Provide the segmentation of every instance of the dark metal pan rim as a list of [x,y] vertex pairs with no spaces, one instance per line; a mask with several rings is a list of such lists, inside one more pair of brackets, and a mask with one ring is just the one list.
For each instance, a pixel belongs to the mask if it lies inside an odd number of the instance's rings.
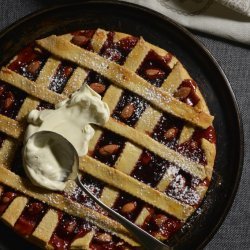
[[112,7],[117,7],[117,6],[135,9],[139,12],[142,12],[169,24],[177,31],[182,33],[190,42],[194,44],[199,51],[204,54],[211,63],[216,67],[224,81],[223,83],[229,94],[233,103],[234,113],[236,117],[234,121],[239,133],[239,136],[236,147],[237,153],[237,157],[235,161],[238,163],[238,170],[236,174],[229,198],[219,219],[216,223],[213,228],[207,236],[201,243],[197,248],[203,248],[211,239],[217,231],[225,219],[233,203],[235,196],[237,192],[241,177],[243,167],[244,149],[244,137],[242,120],[235,96],[228,80],[225,74],[218,63],[212,55],[203,44],[196,39],[188,30],[176,23],[169,18],[157,12],[141,6],[135,4],[119,1],[112,1],[108,0],[102,1],[98,0],[94,1],[88,0],[83,2],[63,3],[57,3],[57,5],[52,6],[39,10],[24,17],[20,19],[11,25],[0,32],[0,42],[7,34],[28,22],[37,16],[51,12],[69,6],[103,5],[109,5]]

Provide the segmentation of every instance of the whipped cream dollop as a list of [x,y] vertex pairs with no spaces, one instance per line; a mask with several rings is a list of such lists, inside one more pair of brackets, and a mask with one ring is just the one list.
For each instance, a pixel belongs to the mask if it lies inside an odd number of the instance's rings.
[[37,139],[32,138],[32,135],[37,132],[44,131],[52,131],[62,136],[72,144],[79,156],[87,154],[89,141],[94,136],[94,130],[90,124],[104,125],[109,118],[110,113],[109,110],[108,105],[101,100],[101,96],[91,89],[88,85],[84,84],[79,91],[77,91],[71,95],[72,96],[56,105],[55,110],[32,110],[28,116],[28,126],[26,132],[24,141],[25,145],[23,155],[24,168],[28,176],[31,180],[33,184],[53,190],[64,190],[67,178],[70,174],[67,167],[72,156],[69,155],[70,149],[60,147],[60,142],[55,140],[45,133],[41,138]]

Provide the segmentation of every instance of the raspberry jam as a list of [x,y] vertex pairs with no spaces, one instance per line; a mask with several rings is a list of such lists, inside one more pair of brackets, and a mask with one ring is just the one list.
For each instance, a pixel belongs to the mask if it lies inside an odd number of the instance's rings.
[[132,127],[134,126],[139,119],[141,115],[144,111],[148,105],[147,102],[137,95],[133,94],[132,93],[128,91],[124,91],[116,107],[111,116],[117,120],[123,122],[128,125]]
[[168,114],[163,114],[165,115],[162,115],[159,121],[155,127],[152,133],[151,137],[154,139],[170,148],[175,149],[177,145],[180,134],[183,128],[184,122],[181,120],[175,117]]
[[51,82],[49,88],[50,89],[55,92],[59,93],[63,93],[62,92],[67,82],[72,74],[74,70],[75,66],[69,63],[61,63],[58,67],[56,73],[53,77]]
[[9,188],[5,188],[2,193],[0,197],[0,215],[2,215],[8,207],[13,200],[18,196],[17,192],[16,192]]
[[100,95],[103,97],[106,91],[110,84],[110,82],[104,77],[93,71],[90,71],[87,77],[86,83],[95,91]]
[[114,42],[114,37],[115,33],[113,32],[109,32],[107,36],[107,39],[102,48],[100,52],[100,55],[104,57],[121,65],[124,64],[125,61],[128,55],[135,46],[138,40],[138,38],[134,37],[130,37],[130,36],[123,38],[120,40],[116,42]]
[[[76,187],[75,189],[70,196],[71,199],[92,209],[101,212],[103,212],[97,204],[85,193],[84,192],[80,187]],[[81,180],[84,184],[96,197],[100,198],[103,188],[105,184],[97,179],[87,174],[85,174],[82,178]]]
[[78,219],[66,214],[62,214],[60,211],[58,214],[59,218],[59,222],[50,240],[49,244],[50,244],[56,249],[60,250],[69,249],[69,246],[72,241],[85,235],[92,229],[92,226],[84,220]]
[[15,119],[27,95],[27,94],[20,90],[10,85],[0,82],[0,114],[4,115],[10,118]]
[[183,224],[181,221],[169,215],[163,214],[160,210],[156,209],[150,209],[150,214],[146,220],[143,226],[143,229],[147,231],[152,235],[159,238],[163,239],[167,239],[174,235],[181,228]]
[[47,52],[42,50],[35,47],[35,44],[31,44],[31,45],[27,47],[20,51],[20,52],[8,66],[9,69],[18,73],[25,77],[26,77],[34,82],[37,78],[39,73],[46,61],[48,57],[48,53]]
[[47,206],[44,204],[40,202],[34,200],[30,200],[28,204],[26,206],[21,215],[15,224],[14,228],[15,230],[16,231],[23,236],[27,236],[31,235],[34,230],[40,221],[47,210]]
[[93,36],[95,32],[95,30],[82,30],[80,31],[76,31],[71,33],[73,36],[71,40],[72,43],[82,48],[92,51],[93,49],[91,43],[91,39]]
[[170,163],[166,161],[146,150],[144,150],[139,159],[136,166],[131,174],[132,177],[152,187],[156,187],[156,186],[166,171],[167,167],[169,167]]
[[96,146],[94,152],[90,155],[94,158],[110,166],[113,166],[122,151],[124,146],[125,140],[124,138],[118,135],[108,131],[104,131]]
[[181,169],[177,175],[176,175],[174,179],[170,184],[166,191],[166,192],[169,196],[174,198],[189,205],[194,206],[198,204],[200,200],[199,194],[195,191],[195,187],[199,184],[200,181],[182,170]]
[[151,50],[145,58],[140,67],[137,71],[137,74],[157,87],[160,87],[171,71],[171,69],[168,65],[168,64],[171,60],[172,57],[170,53],[164,57],[163,56],[159,56],[157,53],[152,50]]
[[130,220],[133,221],[135,220],[141,211],[141,210],[143,206],[143,202],[140,200],[126,193],[122,192],[120,192],[120,194],[118,198],[116,200],[113,206],[113,209],[124,216],[125,217]]

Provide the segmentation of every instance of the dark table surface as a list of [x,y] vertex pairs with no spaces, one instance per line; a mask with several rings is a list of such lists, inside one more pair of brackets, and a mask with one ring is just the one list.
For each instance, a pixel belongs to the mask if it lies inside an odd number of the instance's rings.
[[[241,250],[250,249],[250,162],[250,47],[228,41],[200,33],[193,31],[192,32],[210,51],[219,63],[227,76],[236,96],[242,116],[244,129],[245,141],[245,157],[243,171],[239,189],[232,207],[228,215],[219,230],[205,249],[239,249]],[[45,7],[54,1],[38,0],[0,0],[0,30],[1,30],[27,14]],[[5,226],[0,223],[0,240],[5,249],[12,250],[19,246],[23,245],[22,249],[31,249],[29,245],[25,245],[24,241],[16,236],[13,243],[13,232]]]

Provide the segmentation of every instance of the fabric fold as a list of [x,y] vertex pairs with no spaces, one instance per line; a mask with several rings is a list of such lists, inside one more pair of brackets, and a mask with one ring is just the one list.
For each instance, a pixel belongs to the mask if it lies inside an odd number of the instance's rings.
[[[206,0],[202,1],[196,0],[177,1],[171,0],[126,0],[126,1],[144,6],[161,13],[188,28],[190,28],[220,37],[250,45],[250,0],[231,1],[225,0]],[[240,2],[244,3],[241,6]]]

